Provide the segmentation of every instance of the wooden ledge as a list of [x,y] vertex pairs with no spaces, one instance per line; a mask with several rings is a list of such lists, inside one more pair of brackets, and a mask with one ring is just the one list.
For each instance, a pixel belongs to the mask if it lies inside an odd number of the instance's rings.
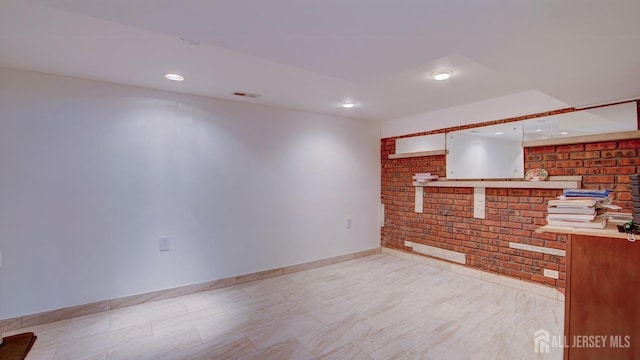
[[581,188],[582,176],[563,176],[565,177],[550,178],[550,180],[544,181],[507,180],[493,181],[495,180],[440,180],[422,183],[414,182],[412,186],[421,187],[456,187],[479,188],[506,188],[529,189],[577,189]]
[[390,159],[409,158],[416,157],[430,156],[441,155],[446,155],[447,150],[434,150],[430,151],[424,151],[407,153],[389,154],[388,157]]
[[608,238],[627,239],[627,234],[618,232],[615,224],[608,223],[605,229],[576,228],[574,227],[563,227],[546,225],[536,229],[535,233],[546,233],[563,234],[584,235]]

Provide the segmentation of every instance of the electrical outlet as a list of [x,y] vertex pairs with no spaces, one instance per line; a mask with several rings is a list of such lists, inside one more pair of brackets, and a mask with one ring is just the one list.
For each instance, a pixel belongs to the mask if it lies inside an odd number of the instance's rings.
[[352,227],[352,219],[350,218],[346,218],[346,228],[348,228],[348,229]]
[[161,236],[159,239],[159,251],[163,252],[165,251],[169,251],[170,249],[170,237],[168,236]]

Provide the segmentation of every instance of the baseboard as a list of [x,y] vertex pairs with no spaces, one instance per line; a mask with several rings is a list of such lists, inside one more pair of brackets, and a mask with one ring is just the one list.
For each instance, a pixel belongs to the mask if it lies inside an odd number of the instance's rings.
[[28,327],[102,312],[176,297],[245,283],[297,272],[368,256],[381,253],[381,247],[371,249],[289,266],[283,267],[206,282],[129,296],[100,301],[92,303],[74,306],[6,319],[0,321],[0,332],[15,330]]
[[516,289],[530,293],[539,295],[553,299],[564,301],[564,294],[555,288],[498,274],[491,273],[461,265],[414,253],[410,253],[394,249],[382,247],[381,251],[382,253],[409,260],[414,262],[428,265],[439,269],[456,273],[462,275]]

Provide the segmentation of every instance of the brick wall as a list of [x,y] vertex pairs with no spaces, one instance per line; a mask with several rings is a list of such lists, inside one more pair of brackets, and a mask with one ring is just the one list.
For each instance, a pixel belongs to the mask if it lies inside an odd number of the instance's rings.
[[[385,225],[381,231],[382,246],[410,252],[410,247],[404,247],[405,241],[430,245],[466,254],[466,265],[473,268],[549,285],[561,288],[565,287],[565,257],[513,249],[509,247],[509,242],[513,242],[565,250],[567,235],[534,233],[537,228],[546,224],[546,202],[561,194],[563,190],[509,189],[486,189],[486,219],[473,219],[473,188],[452,188],[424,187],[424,213],[414,213],[414,189],[411,178],[415,173],[428,172],[445,177],[446,159],[444,155],[397,159],[388,159],[388,155],[395,153],[395,138],[381,139],[382,199],[385,209]],[[544,168],[552,175],[579,175],[583,177],[583,188],[610,189],[615,203],[626,209],[631,209],[631,202],[628,174],[640,173],[640,140],[626,140],[599,143],[525,148],[525,169]],[[571,111],[575,109],[564,109],[555,112],[539,114],[417,134],[413,136],[453,131],[462,129],[520,120]],[[557,270],[561,273],[558,280],[543,276],[543,269]],[[637,108],[640,114],[640,100]]]

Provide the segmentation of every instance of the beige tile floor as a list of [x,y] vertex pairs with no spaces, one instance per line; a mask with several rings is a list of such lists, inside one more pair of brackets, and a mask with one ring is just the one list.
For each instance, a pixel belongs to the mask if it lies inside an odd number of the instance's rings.
[[534,332],[542,327],[554,335],[562,335],[563,302],[404,260],[390,255],[380,254],[301,272],[240,285],[33,327],[2,334],[6,336],[24,331],[35,331],[38,339],[28,359],[304,359],[562,359],[559,348],[543,355],[534,352]]

